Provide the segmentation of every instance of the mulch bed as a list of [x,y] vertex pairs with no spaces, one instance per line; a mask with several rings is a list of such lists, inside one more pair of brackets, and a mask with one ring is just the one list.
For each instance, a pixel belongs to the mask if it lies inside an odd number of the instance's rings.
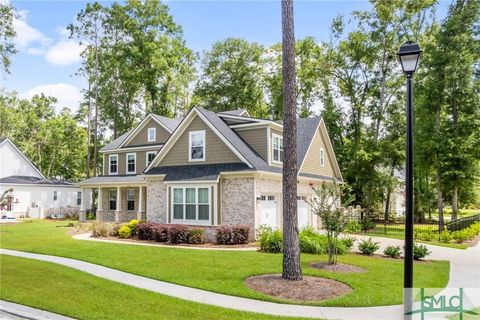
[[310,266],[313,268],[320,269],[328,271],[346,273],[353,272],[359,273],[367,271],[364,268],[357,266],[346,264],[338,263],[334,265],[328,264],[328,262],[319,262],[315,263],[311,263]]
[[271,274],[269,275],[265,275],[250,277],[245,280],[245,284],[250,288],[254,290],[273,297],[289,300],[298,301],[319,301],[336,298],[351,293],[353,290],[348,285],[334,280],[324,278],[308,276],[303,276],[302,281],[290,281],[282,279],[281,274]]

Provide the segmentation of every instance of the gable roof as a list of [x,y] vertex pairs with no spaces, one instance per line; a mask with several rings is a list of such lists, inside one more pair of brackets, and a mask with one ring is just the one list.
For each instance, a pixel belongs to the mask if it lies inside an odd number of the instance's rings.
[[30,176],[24,176],[12,175],[14,176],[3,177],[5,178],[0,178],[0,183],[5,184],[20,184],[41,185],[45,185],[66,186],[73,186],[73,185],[70,181],[56,180],[54,179],[50,180],[43,178],[34,177]]
[[47,179],[45,177],[40,171],[30,160],[22,151],[18,149],[18,148],[10,139],[6,138],[1,138],[0,141],[0,146],[4,144],[5,143],[9,143],[30,165],[43,179]]
[[222,163],[218,164],[205,164],[192,166],[192,165],[169,166],[155,167],[150,170],[148,174],[154,174],[165,175],[164,181],[217,181],[221,172],[249,170],[249,167],[244,163]]
[[101,152],[118,149],[119,147],[126,138],[128,136],[129,136],[134,129],[132,129],[130,130],[119,137],[115,139],[105,146],[99,150]]
[[238,109],[236,110],[232,110],[219,112],[219,113],[224,114],[226,114],[238,116],[251,117],[246,109]]
[[169,129],[170,133],[174,131],[179,124],[181,122],[182,118],[170,118],[162,116],[155,114],[152,113],[153,118],[157,120],[158,122],[162,124]]
[[306,118],[298,118],[297,121],[297,165],[299,170],[307,154],[307,152],[314,138],[314,136],[319,126],[320,120],[321,122],[321,117],[317,116],[318,117]]

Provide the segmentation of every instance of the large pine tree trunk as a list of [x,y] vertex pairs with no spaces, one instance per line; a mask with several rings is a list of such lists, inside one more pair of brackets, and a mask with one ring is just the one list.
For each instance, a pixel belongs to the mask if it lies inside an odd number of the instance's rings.
[[441,186],[441,179],[439,170],[437,168],[436,179],[436,184],[437,198],[437,202],[439,221],[439,227],[440,231],[444,231],[444,224],[443,205],[443,196]]
[[453,220],[457,219],[458,215],[458,186],[456,183],[453,190],[452,199],[452,211],[451,220]]
[[284,129],[283,133],[284,149],[285,156],[283,162],[283,226],[284,242],[282,278],[289,280],[302,280],[300,261],[299,236],[298,231],[297,208],[297,161],[296,138],[296,105],[295,64],[295,56],[294,49],[295,45],[294,30],[293,0],[282,0],[282,51],[283,85]]

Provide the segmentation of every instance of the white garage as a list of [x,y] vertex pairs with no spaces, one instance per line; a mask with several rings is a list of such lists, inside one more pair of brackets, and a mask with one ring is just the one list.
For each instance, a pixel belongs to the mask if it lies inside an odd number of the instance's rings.
[[[281,228],[281,215],[277,214],[282,211],[281,204],[281,200],[275,195],[262,195],[260,198],[260,225],[264,225],[273,228],[271,229]],[[314,224],[314,220],[311,216],[311,212],[310,207],[306,200],[306,196],[297,196],[297,210],[298,226],[300,230],[310,225]]]

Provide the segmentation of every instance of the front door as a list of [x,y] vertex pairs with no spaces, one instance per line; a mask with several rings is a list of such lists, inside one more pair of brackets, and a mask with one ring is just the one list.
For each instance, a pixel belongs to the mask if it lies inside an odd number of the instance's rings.
[[260,219],[260,223],[261,225],[265,225],[272,228],[273,229],[277,228],[277,208],[276,197],[272,195],[268,195],[270,196],[261,196],[260,205],[261,215]]

